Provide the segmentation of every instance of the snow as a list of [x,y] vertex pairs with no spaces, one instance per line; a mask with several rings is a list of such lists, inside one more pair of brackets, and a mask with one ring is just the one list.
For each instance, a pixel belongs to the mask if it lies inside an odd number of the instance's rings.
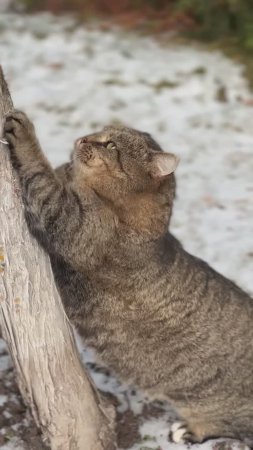
[[[9,82],[16,107],[25,110],[34,120],[43,149],[54,166],[66,161],[76,138],[99,129],[109,123],[121,122],[139,129],[151,132],[165,150],[175,152],[182,159],[177,171],[177,195],[171,229],[189,251],[204,259],[220,272],[234,280],[246,290],[253,294],[253,157],[252,96],[243,75],[243,67],[231,61],[218,52],[208,52],[196,47],[175,45],[168,37],[159,42],[151,38],[143,38],[120,30],[102,31],[98,28],[77,25],[72,17],[57,19],[49,15],[25,16],[2,13],[0,17],[0,48],[1,62]],[[96,383],[106,391],[117,395],[121,413],[130,407],[137,415],[147,401],[141,393],[132,394],[133,388],[122,385],[104,369],[99,372],[95,366],[95,357],[90,350],[82,349],[82,355],[92,373]],[[144,442],[134,445],[133,450],[149,448],[167,450],[185,450],[185,446],[172,445],[167,439],[172,413],[168,407],[164,407],[164,417],[144,420],[140,430]],[[199,446],[204,450],[214,448],[213,440]]]
[[5,395],[0,395],[0,406],[4,405],[4,402],[5,404],[7,400],[7,396]]
[[0,447],[1,450],[22,450],[24,449],[22,441],[16,438],[12,438],[8,443]]

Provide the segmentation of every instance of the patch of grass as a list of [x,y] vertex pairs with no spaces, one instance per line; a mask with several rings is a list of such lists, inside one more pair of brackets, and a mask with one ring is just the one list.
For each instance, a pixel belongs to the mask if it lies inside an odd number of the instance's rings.
[[112,126],[124,126],[124,124],[120,119],[116,118],[112,118],[111,120],[110,118],[109,124]]
[[205,75],[207,71],[205,67],[200,66],[198,67],[192,71],[192,74],[195,75]]
[[[27,11],[48,10],[58,13],[71,10],[77,12],[80,22],[96,16],[109,17],[109,27],[112,22],[112,18],[117,21],[117,16],[125,15],[125,21],[119,23],[128,28],[134,27],[145,34],[155,34],[172,29],[178,31],[189,39],[195,39],[221,49],[229,56],[244,64],[246,68],[245,73],[253,88],[253,7],[252,0],[105,0],[69,0],[17,0],[24,5]],[[177,87],[162,82],[158,89]],[[204,68],[199,68],[198,75],[204,75]],[[131,58],[131,53],[127,50],[124,55],[127,58]],[[37,39],[44,39],[43,35],[38,35]],[[112,80],[107,84],[118,84]]]
[[178,87],[179,83],[174,81],[167,80],[163,79],[165,80],[161,80],[156,83],[150,84],[150,86],[154,88],[156,92],[160,93],[159,92],[165,89],[172,89]]
[[179,0],[174,2],[176,9],[185,13],[193,16],[197,25],[195,32],[204,39],[210,40],[215,39],[215,40],[226,36],[235,36],[244,48],[253,49],[253,15],[252,0]]
[[245,65],[246,69],[245,73],[249,80],[252,88],[253,86],[253,9],[252,0],[180,0],[174,1],[175,9],[193,17],[196,25],[191,31],[187,33],[189,37],[197,39],[207,43],[212,43],[215,48],[219,48],[229,56],[237,60]]
[[225,86],[222,85],[217,88],[216,96],[216,100],[222,103],[226,103],[228,101],[227,96],[227,91]]
[[45,32],[40,31],[38,30],[39,31],[34,31],[33,33],[34,37],[38,40],[43,40],[47,38],[48,36],[49,35]]
[[149,435],[145,435],[143,438],[143,441],[149,441],[147,440],[151,441],[155,441],[156,439],[154,437]]
[[102,82],[106,85],[109,86],[126,86],[127,84],[127,83],[119,79],[115,78],[110,78]]
[[227,56],[240,64],[244,65],[244,75],[248,80],[250,89],[253,89],[253,52],[246,49],[239,44],[236,39],[232,38],[224,38],[211,43],[207,44],[207,47],[212,50],[220,50]]

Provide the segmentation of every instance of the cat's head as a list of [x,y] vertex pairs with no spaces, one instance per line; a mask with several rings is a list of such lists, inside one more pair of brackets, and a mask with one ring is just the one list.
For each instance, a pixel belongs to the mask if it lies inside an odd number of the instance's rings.
[[87,182],[97,191],[105,196],[111,192],[114,196],[156,190],[158,185],[169,175],[175,171],[179,160],[176,155],[169,153],[165,153],[149,134],[121,126],[107,126],[100,132],[77,139],[74,152],[74,159]]
[[158,196],[162,194],[169,198],[174,198],[174,178],[173,174],[179,161],[178,157],[171,153],[165,153],[149,134],[125,127],[121,126],[107,126],[100,132],[77,139],[73,154],[73,158],[74,164],[85,184],[92,188],[98,195],[108,200],[118,207],[125,204],[128,200],[132,206],[139,203],[139,207],[141,207],[141,202],[147,204],[147,200],[152,198],[152,202],[158,201]]

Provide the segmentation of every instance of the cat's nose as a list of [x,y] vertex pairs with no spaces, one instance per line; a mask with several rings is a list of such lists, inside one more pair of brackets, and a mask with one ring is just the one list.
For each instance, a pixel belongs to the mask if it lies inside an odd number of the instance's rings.
[[80,137],[82,138],[78,138],[75,143],[76,145],[76,147],[80,147],[84,144],[88,142],[86,138],[84,137]]

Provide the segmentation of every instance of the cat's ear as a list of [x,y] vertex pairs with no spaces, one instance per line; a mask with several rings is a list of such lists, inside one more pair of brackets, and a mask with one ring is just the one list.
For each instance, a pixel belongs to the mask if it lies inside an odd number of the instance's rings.
[[153,154],[151,172],[152,177],[155,178],[161,178],[166,176],[170,174],[175,171],[178,165],[179,161],[179,157],[174,154],[170,153],[164,153],[160,152],[162,153],[157,153]]

